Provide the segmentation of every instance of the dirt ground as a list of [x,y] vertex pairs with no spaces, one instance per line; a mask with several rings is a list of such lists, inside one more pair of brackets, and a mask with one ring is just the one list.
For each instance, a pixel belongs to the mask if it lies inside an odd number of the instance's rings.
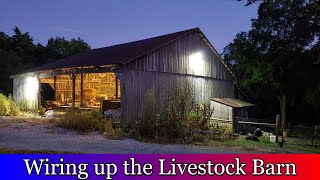
[[98,133],[79,134],[79,133],[55,127],[48,118],[36,117],[29,116],[31,117],[0,117],[0,148],[20,150],[45,151],[70,152],[77,153],[100,154],[182,154],[213,154],[236,153],[308,153],[303,151],[274,148],[265,147],[261,148],[257,147],[218,147],[194,145],[164,144],[146,143],[137,141],[133,139],[115,140],[107,139]]

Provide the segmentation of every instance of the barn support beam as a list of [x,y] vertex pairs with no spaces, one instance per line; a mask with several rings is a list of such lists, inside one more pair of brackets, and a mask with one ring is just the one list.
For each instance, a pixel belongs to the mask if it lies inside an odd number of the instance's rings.
[[57,99],[56,84],[57,78],[58,77],[54,76],[54,81],[53,85],[54,91],[54,100],[58,100]]
[[238,121],[236,117],[236,108],[233,107],[232,110],[232,133],[237,133],[238,131]]
[[105,67],[87,68],[76,68],[65,70],[53,70],[45,72],[39,72],[38,75],[40,78],[44,78],[49,77],[63,75],[69,75],[73,73],[78,74],[94,73],[98,73],[113,72],[116,70],[116,66],[111,66],[109,67]]
[[83,107],[84,101],[84,86],[83,88],[84,84],[84,80],[83,82],[84,78],[84,74],[80,74],[80,107]]
[[116,94],[115,92],[116,96],[116,99],[118,99],[118,85],[119,87],[118,82],[118,78],[119,77],[115,76],[116,86]]
[[72,107],[71,105],[73,111],[74,109],[75,111],[75,105],[76,91],[76,74],[74,73],[71,74],[72,86]]

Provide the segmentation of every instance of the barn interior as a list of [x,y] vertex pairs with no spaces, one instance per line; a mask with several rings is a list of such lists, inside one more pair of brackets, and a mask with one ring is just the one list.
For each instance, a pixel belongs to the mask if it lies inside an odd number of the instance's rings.
[[[120,81],[116,74],[112,72],[107,72],[105,73],[97,73],[77,74],[75,77],[75,91],[74,106],[77,108],[100,108],[103,100],[120,101]],[[61,107],[72,107],[73,82],[71,75],[60,75],[58,76],[42,78],[40,79],[41,87],[40,93],[41,95],[41,103],[43,104],[47,101],[51,101],[54,106]]]

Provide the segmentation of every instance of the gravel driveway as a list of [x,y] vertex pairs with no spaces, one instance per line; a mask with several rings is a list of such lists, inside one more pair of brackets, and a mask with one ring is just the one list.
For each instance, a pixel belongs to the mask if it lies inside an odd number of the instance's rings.
[[248,148],[242,147],[219,147],[191,145],[181,145],[177,144],[173,145],[140,142],[133,139],[117,140],[113,140],[107,139],[98,133],[82,134],[65,130],[66,129],[57,128],[51,123],[49,119],[37,117],[0,117],[0,148],[21,150],[42,151],[52,151],[77,153],[100,154],[208,154],[231,153],[295,153],[309,153],[304,151],[292,149],[264,147],[252,147]]
[[210,153],[236,153],[231,151],[227,151],[218,148],[186,145],[169,145],[140,142],[132,139],[118,140],[113,140],[107,139],[98,133],[81,134],[54,127],[48,122],[50,120],[43,118],[26,118],[0,117],[0,148],[5,148],[23,150],[44,150],[49,151],[72,152],[85,153],[104,154],[119,154],[124,153],[129,154],[133,153],[150,154],[163,154],[167,153],[172,154],[195,153],[209,154]]

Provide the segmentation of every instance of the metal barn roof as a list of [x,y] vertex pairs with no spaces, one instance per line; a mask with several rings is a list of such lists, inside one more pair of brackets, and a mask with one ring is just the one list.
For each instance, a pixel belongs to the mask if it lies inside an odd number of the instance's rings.
[[160,36],[142,40],[111,46],[102,48],[94,49],[81,53],[77,54],[51,62],[16,75],[20,75],[26,73],[31,73],[45,71],[53,71],[61,69],[75,68],[82,67],[97,67],[101,66],[110,65],[124,64],[143,56],[166,45],[171,42],[191,33],[196,32],[200,35],[209,47],[234,78],[235,80],[236,78],[235,76],[221,57],[212,45],[199,28],[195,28],[187,30],[178,32]]
[[81,53],[64,58],[50,63],[48,63],[30,70],[29,72],[41,71],[46,70],[53,70],[63,68],[68,68],[88,66],[99,66],[113,64],[121,64],[133,60],[150,52],[151,51],[161,47],[166,44],[171,42],[189,33],[200,29],[196,28],[192,29],[174,33],[147,39],[117,45],[101,48],[91,50]]

